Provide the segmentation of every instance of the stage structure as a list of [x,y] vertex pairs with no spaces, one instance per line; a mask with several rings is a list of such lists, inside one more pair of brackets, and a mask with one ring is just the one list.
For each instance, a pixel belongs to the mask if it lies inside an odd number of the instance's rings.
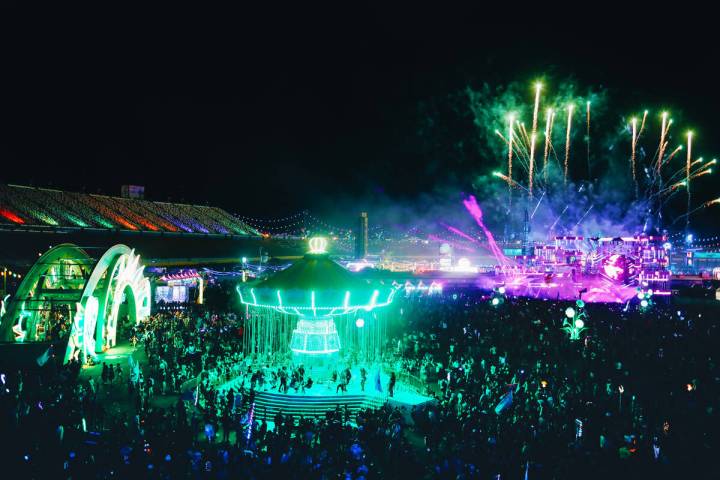
[[327,240],[317,237],[309,241],[310,250],[302,259],[254,287],[237,289],[242,303],[246,309],[246,327],[244,337],[244,349],[246,354],[271,363],[281,362],[291,357],[295,365],[302,364],[313,371],[315,376],[337,367],[338,362],[371,364],[380,362],[386,329],[386,319],[382,310],[392,302],[398,287],[388,283],[373,282],[360,278],[333,261],[326,252]]
[[139,256],[127,246],[119,244],[109,248],[97,259],[90,256],[84,249],[72,244],[60,244],[41,255],[25,276],[14,296],[5,303],[5,312],[0,321],[0,339],[5,341],[26,342],[49,342],[65,345],[64,362],[77,358],[83,363],[108,348],[115,346],[119,320],[126,318],[133,324],[145,319],[150,315],[150,285]]

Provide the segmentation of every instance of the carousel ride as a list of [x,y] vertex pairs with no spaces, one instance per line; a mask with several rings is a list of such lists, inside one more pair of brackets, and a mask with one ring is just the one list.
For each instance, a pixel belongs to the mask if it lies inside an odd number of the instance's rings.
[[[306,255],[286,269],[256,285],[236,288],[245,314],[244,352],[252,369],[275,370],[286,368],[288,372],[302,366],[305,381],[312,379],[312,388],[282,390],[266,384],[254,386],[254,415],[272,418],[278,410],[297,415],[318,416],[339,406],[354,411],[366,407],[377,407],[388,401],[408,406],[420,404],[430,400],[400,378],[391,383],[392,367],[383,362],[391,305],[398,291],[397,285],[366,280],[347,270],[329,257],[325,238],[312,238]],[[235,379],[219,389],[250,387],[247,379]],[[343,381],[349,375],[350,381]]]

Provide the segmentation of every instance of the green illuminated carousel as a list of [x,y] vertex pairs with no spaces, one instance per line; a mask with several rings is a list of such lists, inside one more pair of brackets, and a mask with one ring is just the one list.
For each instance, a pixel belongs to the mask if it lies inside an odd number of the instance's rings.
[[244,337],[245,353],[261,360],[273,363],[282,362],[290,358],[295,365],[302,364],[318,372],[335,366],[341,359],[351,364],[362,363],[368,364],[380,361],[386,328],[386,321],[382,310],[392,303],[396,290],[394,286],[381,283],[373,283],[358,277],[332,260],[326,251],[327,241],[323,238],[312,238],[310,242],[310,250],[304,257],[286,269],[253,287],[236,289],[246,310],[246,327]]

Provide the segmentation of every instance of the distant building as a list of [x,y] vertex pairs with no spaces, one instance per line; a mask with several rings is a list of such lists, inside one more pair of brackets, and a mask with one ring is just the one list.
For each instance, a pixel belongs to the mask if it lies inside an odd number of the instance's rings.
[[355,248],[355,258],[358,259],[364,258],[368,252],[368,216],[367,212],[361,212],[358,221],[358,228],[356,233]]
[[144,186],[132,185],[121,185],[121,198],[140,199],[144,199]]

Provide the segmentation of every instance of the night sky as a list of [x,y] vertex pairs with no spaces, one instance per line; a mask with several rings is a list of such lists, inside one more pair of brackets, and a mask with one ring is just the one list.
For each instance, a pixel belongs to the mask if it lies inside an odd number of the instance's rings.
[[[2,96],[0,100],[0,179],[6,182],[118,195],[122,183],[144,184],[148,198],[214,204],[245,215],[263,217],[286,215],[305,209],[338,219],[351,200],[361,206],[376,197],[405,201],[444,186],[468,189],[463,179],[496,166],[496,159],[475,165],[451,165],[446,169],[428,168],[417,144],[418,102],[455,92],[469,83],[531,81],[540,75],[572,76],[584,85],[608,87],[619,115],[648,106],[664,105],[682,112],[684,125],[692,126],[707,157],[720,154],[719,122],[720,91],[712,73],[717,42],[709,30],[679,25],[659,30],[651,17],[621,25],[594,18],[599,24],[540,20],[503,26],[490,11],[450,12],[375,9],[371,11],[278,10],[246,12],[204,20],[126,23],[104,19],[93,24],[61,23],[52,18],[5,18]],[[697,198],[713,199],[714,181],[705,183]]]

